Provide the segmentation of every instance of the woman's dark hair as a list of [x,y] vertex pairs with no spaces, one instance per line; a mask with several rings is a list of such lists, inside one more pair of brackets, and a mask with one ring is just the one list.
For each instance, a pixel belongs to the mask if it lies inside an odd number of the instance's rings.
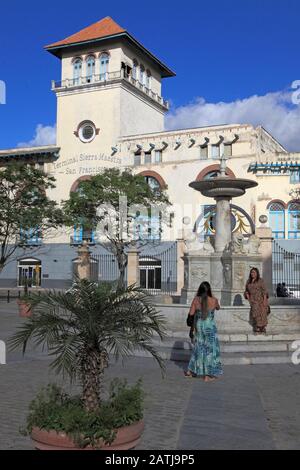
[[199,287],[197,293],[197,298],[198,296],[201,300],[201,304],[202,318],[205,319],[207,318],[208,310],[208,297],[212,297],[212,293],[210,284],[206,281],[201,283]]
[[256,283],[260,278],[260,274],[258,268],[255,267],[251,268],[249,275],[248,282],[249,283],[253,282],[252,281],[251,272],[254,271],[256,272],[257,276]]

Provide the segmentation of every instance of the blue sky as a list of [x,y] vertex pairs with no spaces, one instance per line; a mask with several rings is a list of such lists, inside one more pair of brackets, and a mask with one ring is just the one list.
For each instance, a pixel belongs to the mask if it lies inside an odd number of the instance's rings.
[[88,2],[52,0],[48,2],[29,0],[25,2],[11,0],[0,5],[0,80],[5,81],[7,88],[7,105],[0,105],[0,148],[10,148],[34,138],[37,125],[54,126],[56,119],[56,105],[55,96],[50,90],[51,79],[60,79],[60,61],[42,49],[44,45],[63,38],[109,15],[176,72],[177,76],[164,81],[163,96],[172,101],[172,111],[167,123],[167,127],[188,127],[192,125],[245,121],[263,124],[291,149],[300,151],[299,122],[300,114],[299,107],[291,104],[289,92],[292,82],[300,78],[300,62],[299,58],[300,30],[299,26],[300,0],[189,0],[183,1],[171,0],[144,2],[133,0],[129,2],[118,0],[106,3],[94,0]]

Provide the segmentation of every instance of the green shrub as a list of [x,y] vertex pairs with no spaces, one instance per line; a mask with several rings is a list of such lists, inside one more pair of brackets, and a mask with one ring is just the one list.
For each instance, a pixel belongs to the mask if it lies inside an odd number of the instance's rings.
[[30,434],[34,426],[48,431],[53,430],[59,432],[64,432],[73,439],[76,445],[83,447],[89,445],[97,447],[97,440],[102,439],[107,444],[111,443],[114,439],[116,435],[115,430],[121,427],[129,425],[142,419],[143,415],[143,393],[140,380],[133,386],[127,386],[126,380],[115,379],[111,383],[109,397],[107,401],[101,403],[99,410],[92,412],[87,412],[81,399],[78,395],[72,397],[67,394],[59,387],[53,384],[49,385],[41,390],[30,404],[25,433]]

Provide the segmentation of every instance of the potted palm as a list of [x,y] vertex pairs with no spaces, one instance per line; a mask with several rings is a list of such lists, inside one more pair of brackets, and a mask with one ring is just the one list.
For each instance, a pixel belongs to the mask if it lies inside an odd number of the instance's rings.
[[164,321],[153,305],[150,296],[136,286],[118,289],[108,285],[99,286],[85,279],[78,280],[68,292],[44,292],[39,295],[32,294],[28,297],[33,313],[10,340],[10,347],[14,349],[22,345],[24,353],[29,340],[48,348],[48,353],[55,356],[50,366],[58,373],[63,373],[72,381],[77,380],[81,387],[80,396],[69,396],[55,385],[41,391],[31,404],[26,429],[38,449],[130,449],[135,447],[143,431],[143,395],[140,382],[130,387],[124,383],[112,382],[108,401],[103,399],[103,375],[112,354],[117,359],[131,355],[135,349],[141,349],[151,354],[163,369],[164,363],[152,344],[152,338],[155,332],[162,340],[164,336]]
[[27,276],[24,276],[22,280],[22,284],[24,288],[24,292],[22,297],[19,299],[17,301],[19,308],[19,313],[20,317],[30,317],[32,314],[30,303],[28,302],[29,284]]

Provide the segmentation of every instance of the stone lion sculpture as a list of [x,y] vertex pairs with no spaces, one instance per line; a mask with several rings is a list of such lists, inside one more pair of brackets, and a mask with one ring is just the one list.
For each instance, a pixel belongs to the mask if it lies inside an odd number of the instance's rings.
[[197,234],[193,231],[189,231],[186,235],[185,242],[186,247],[186,251],[189,252],[199,251],[201,247],[199,241]]
[[247,253],[252,254],[258,254],[261,243],[260,238],[255,235],[254,234],[250,236],[249,239],[247,246]]
[[230,244],[230,251],[233,253],[239,254],[243,254],[246,253],[245,246],[244,236],[240,233],[239,232],[235,232],[232,236],[232,240]]

